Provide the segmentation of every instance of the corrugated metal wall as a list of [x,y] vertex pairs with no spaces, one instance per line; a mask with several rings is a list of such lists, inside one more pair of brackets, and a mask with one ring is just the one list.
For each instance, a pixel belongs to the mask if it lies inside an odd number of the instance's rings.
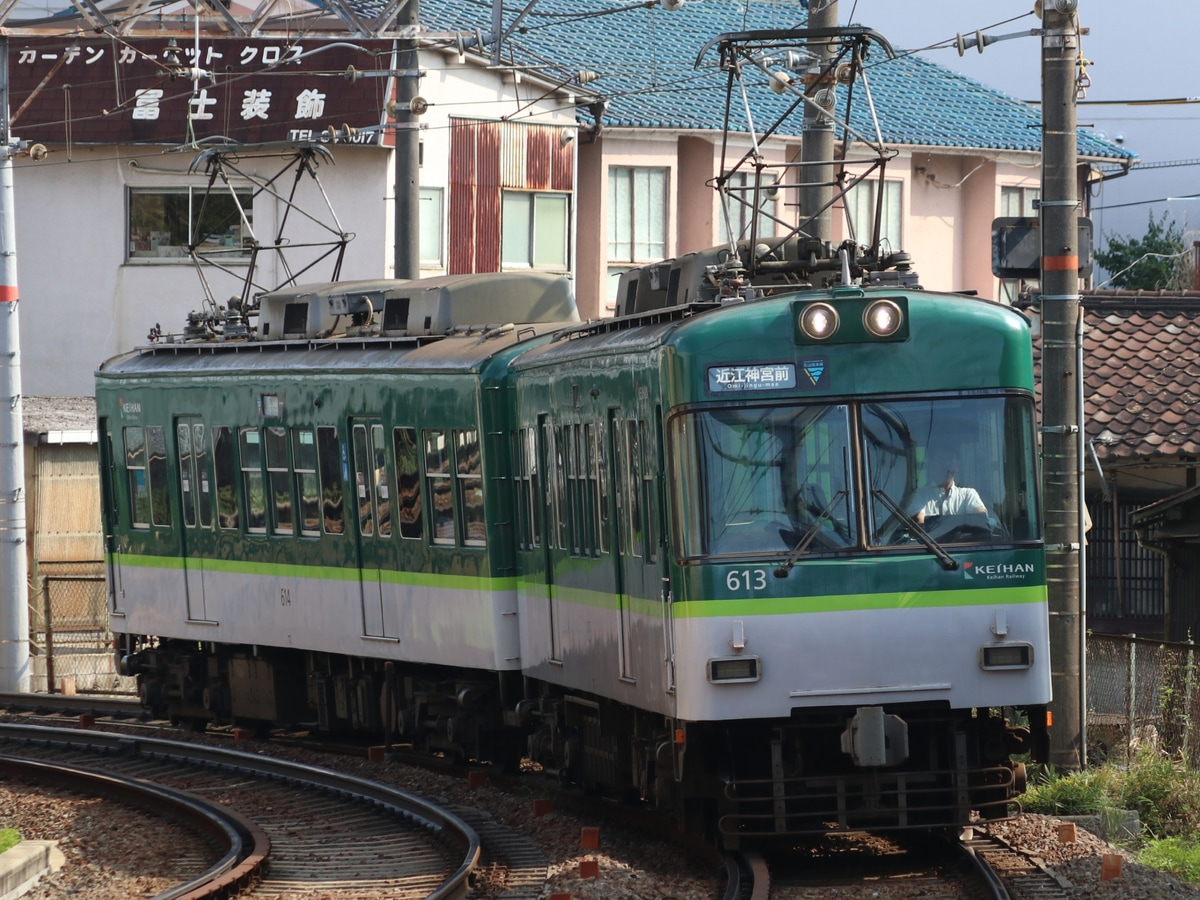
[[500,271],[502,190],[556,191],[571,192],[574,188],[574,157],[572,145],[558,140],[562,130],[560,126],[461,119],[452,119],[448,215],[449,236],[448,269],[449,274]]

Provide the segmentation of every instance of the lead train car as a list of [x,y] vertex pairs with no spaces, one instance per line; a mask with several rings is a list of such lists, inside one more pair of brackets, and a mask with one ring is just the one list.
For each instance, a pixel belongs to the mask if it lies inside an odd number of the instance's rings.
[[[1027,321],[1007,306],[913,290],[844,287],[728,303],[701,303],[582,325],[455,331],[450,336],[158,345],[110,362],[97,374],[113,589],[112,618],[125,671],[137,674],[144,701],[185,720],[264,723],[316,719],[322,727],[370,728],[434,749],[510,763],[523,752],[569,781],[637,794],[721,835],[726,844],[841,828],[940,827],[1009,814],[1024,775],[1013,754],[1044,754],[1049,662],[1044,556],[1038,503],[1031,353]],[[944,478],[929,469],[943,455],[980,503],[918,521],[918,508]]]

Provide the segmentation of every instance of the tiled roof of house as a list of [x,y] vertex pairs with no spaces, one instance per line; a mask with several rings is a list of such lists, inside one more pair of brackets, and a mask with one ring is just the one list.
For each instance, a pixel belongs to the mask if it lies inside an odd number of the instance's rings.
[[1095,291],[1084,295],[1084,397],[1085,429],[1102,461],[1152,460],[1200,455],[1200,292]]
[[[806,4],[798,0],[694,0],[671,12],[658,5],[633,7],[604,0],[539,0],[503,45],[504,56],[521,65],[542,66],[549,76],[566,79],[583,69],[600,75],[586,86],[606,96],[603,126],[718,131],[723,128],[727,76],[717,71],[717,51],[709,51],[700,70],[694,67],[700,48],[722,32],[803,27],[807,22]],[[867,79],[885,144],[1036,151],[1040,148],[1040,110],[921,57],[900,52],[891,60],[877,47],[867,62]],[[491,32],[491,0],[422,0],[420,16],[423,27],[432,31]],[[748,96],[756,128],[760,131],[797,98],[771,93],[764,74]],[[1079,153],[1115,161],[1135,158],[1131,152],[1083,130],[1079,131]],[[865,136],[874,136],[873,116],[861,83],[855,86],[852,122]],[[1040,49],[1030,40],[1029,66],[1040,66]],[[525,5],[511,3],[505,14],[506,26]],[[801,119],[796,115],[784,133],[798,134]],[[844,104],[848,92],[843,87],[838,93]],[[379,0],[359,0],[368,8]],[[619,6],[623,12],[602,14]],[[744,115],[734,120],[744,126]]]

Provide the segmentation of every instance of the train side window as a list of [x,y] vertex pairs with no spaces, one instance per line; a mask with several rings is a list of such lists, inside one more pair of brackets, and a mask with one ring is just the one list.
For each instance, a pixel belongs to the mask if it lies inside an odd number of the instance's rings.
[[320,493],[317,472],[317,450],[314,433],[311,428],[292,428],[292,441],[293,469],[295,476],[295,489],[299,504],[299,526],[301,535],[320,535]]
[[402,538],[411,539],[418,539],[422,537],[421,485],[419,463],[419,450],[416,429],[408,427],[396,427],[393,431],[393,445],[397,475],[397,495],[399,523],[399,531]]
[[445,432],[438,430],[427,430],[423,432],[425,449],[425,467],[430,508],[430,518],[433,544],[453,545],[455,541],[454,511],[448,449]]
[[197,500],[200,525],[204,528],[210,528],[212,523],[212,495],[209,481],[208,462],[208,452],[205,427],[201,424],[192,424],[193,434],[192,449],[195,456],[197,477],[199,484]]
[[217,489],[217,514],[219,527],[224,530],[239,530],[240,519],[237,495],[237,463],[235,453],[235,444],[231,428],[226,426],[213,428],[213,442],[214,464]]
[[264,429],[265,435],[265,453],[271,501],[272,519],[272,530],[274,534],[290,535],[294,533],[294,506],[290,484],[290,476],[287,447],[287,429],[280,426],[271,426]]
[[538,525],[536,449],[534,429],[519,429],[511,433],[512,445],[512,463],[514,474],[515,499],[517,508],[518,546],[524,550],[530,550],[540,546],[540,534]]
[[240,452],[243,483],[243,491],[246,507],[246,530],[250,533],[266,533],[266,509],[265,486],[262,470],[262,453],[261,434],[257,428],[241,428],[239,433],[240,437]]
[[517,549],[526,550],[530,547],[529,519],[527,499],[528,491],[528,472],[523,458],[522,429],[509,432],[511,470],[513,474],[513,490],[516,533],[515,537]]
[[486,542],[486,523],[483,490],[481,450],[477,429],[454,431],[455,447],[455,458],[459,492],[459,513],[462,523],[464,544],[468,546],[484,546]]
[[321,516],[325,533],[330,534],[343,534],[345,530],[342,450],[336,428],[327,426],[317,428],[317,443],[321,496]]
[[151,522],[157,526],[170,526],[171,520],[168,466],[167,462],[165,429],[160,426],[147,426],[146,431],[146,440],[150,496]]
[[177,425],[178,464],[183,522],[186,527],[195,527],[197,522],[193,457],[190,425],[185,422]]
[[145,431],[143,427],[124,427],[125,467],[127,471],[130,495],[131,524],[137,528],[148,528],[150,524],[150,497],[146,465],[145,442]]
[[553,472],[553,478],[548,474],[548,487],[552,492],[557,547],[566,551],[569,547],[567,535],[567,518],[568,514],[566,506],[562,430],[560,426],[552,426],[551,461]]
[[563,493],[564,515],[566,521],[567,537],[572,555],[582,555],[581,547],[582,541],[582,516],[579,499],[580,477],[582,473],[578,465],[578,435],[577,426],[568,424],[562,429],[563,453],[562,475],[566,486]]

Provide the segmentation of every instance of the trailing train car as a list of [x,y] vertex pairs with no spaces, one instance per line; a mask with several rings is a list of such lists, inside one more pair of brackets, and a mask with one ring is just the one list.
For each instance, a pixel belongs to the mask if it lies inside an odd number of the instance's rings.
[[671,278],[676,294],[640,294],[637,271],[622,281],[623,316],[580,324],[563,284],[527,274],[315,286],[264,297],[258,330],[157,343],[104,364],[97,377],[114,628],[123,672],[137,675],[144,703],[185,721],[256,724],[314,721],[323,729],[355,727],[435,750],[511,765],[524,754],[569,781],[640,796],[732,844],[844,828],[948,827],[1009,814],[1024,782],[1019,754],[1044,755],[1050,667],[1030,337],[1025,317],[1000,303],[923,291],[906,275],[877,286],[726,288],[703,279]]

